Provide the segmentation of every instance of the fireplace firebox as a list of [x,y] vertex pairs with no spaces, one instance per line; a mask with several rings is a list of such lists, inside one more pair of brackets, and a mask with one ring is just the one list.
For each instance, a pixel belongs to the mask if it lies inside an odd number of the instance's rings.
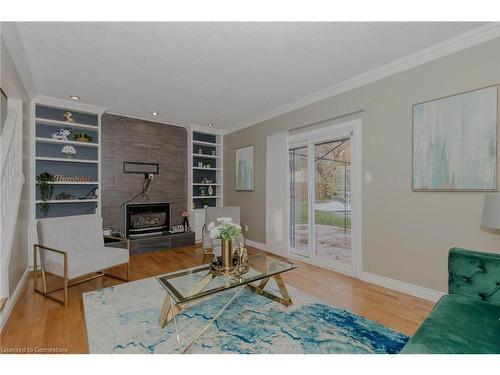
[[170,227],[170,204],[166,202],[156,202],[152,203],[129,203],[125,205],[125,225],[127,238],[137,238],[161,235],[165,235],[169,233]]

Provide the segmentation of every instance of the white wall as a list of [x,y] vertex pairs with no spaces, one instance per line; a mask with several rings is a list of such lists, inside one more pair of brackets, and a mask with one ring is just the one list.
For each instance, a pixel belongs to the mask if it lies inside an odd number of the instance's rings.
[[288,209],[288,135],[286,132],[267,136],[266,151],[266,221],[268,224],[266,228],[266,247],[268,251],[283,256],[288,256],[289,220]]

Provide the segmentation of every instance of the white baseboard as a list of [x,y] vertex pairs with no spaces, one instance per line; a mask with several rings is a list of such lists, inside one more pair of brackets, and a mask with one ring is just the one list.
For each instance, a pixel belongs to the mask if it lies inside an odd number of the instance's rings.
[[0,332],[3,330],[4,326],[8,320],[11,313],[16,303],[18,298],[23,290],[26,283],[28,279],[28,276],[30,271],[30,267],[26,267],[26,269],[23,275],[16,288],[12,294],[8,299],[3,309],[0,313]]
[[363,272],[362,275],[361,280],[387,288],[411,295],[417,297],[428,300],[433,302],[437,302],[445,293],[430,289],[422,287],[416,285],[393,279],[387,277],[366,272]]
[[256,248],[260,250],[267,251],[267,246],[264,244],[259,242],[246,239],[245,240],[245,244],[252,247]]
[[[412,284],[398,280],[389,278],[384,276],[378,275],[363,271],[361,275],[360,279],[366,282],[374,284],[390,289],[417,297],[434,302],[437,302],[445,293]],[[250,240],[245,240],[245,243],[249,246],[265,251],[269,251],[266,245],[262,243]],[[352,273],[339,271],[309,260],[300,259],[300,260],[310,264],[337,272],[345,274],[349,276],[353,276]]]
[[346,267],[345,269],[335,268],[334,268],[323,263],[310,258],[299,256],[301,255],[295,254],[290,252],[290,254],[289,258],[297,260],[317,267],[341,274],[355,278],[357,278],[356,277],[353,272]]

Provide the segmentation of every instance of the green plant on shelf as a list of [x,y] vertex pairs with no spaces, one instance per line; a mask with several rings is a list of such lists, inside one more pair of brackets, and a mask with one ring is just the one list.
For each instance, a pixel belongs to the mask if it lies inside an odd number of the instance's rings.
[[50,183],[54,181],[54,176],[46,172],[44,172],[37,176],[36,177],[36,183],[39,189],[40,193],[40,210],[46,217],[50,208],[48,202],[51,198],[54,190],[54,185]]
[[85,142],[87,143],[92,141],[92,137],[88,134],[85,132],[80,132],[73,135],[75,141],[80,142]]

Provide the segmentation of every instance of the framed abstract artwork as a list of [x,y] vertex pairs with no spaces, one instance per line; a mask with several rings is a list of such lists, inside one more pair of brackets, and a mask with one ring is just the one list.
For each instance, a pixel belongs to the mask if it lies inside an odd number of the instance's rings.
[[236,191],[254,191],[254,146],[248,146],[236,150]]
[[495,85],[417,104],[413,105],[413,167],[412,186],[414,191],[497,191],[497,127],[498,105],[498,85]]

